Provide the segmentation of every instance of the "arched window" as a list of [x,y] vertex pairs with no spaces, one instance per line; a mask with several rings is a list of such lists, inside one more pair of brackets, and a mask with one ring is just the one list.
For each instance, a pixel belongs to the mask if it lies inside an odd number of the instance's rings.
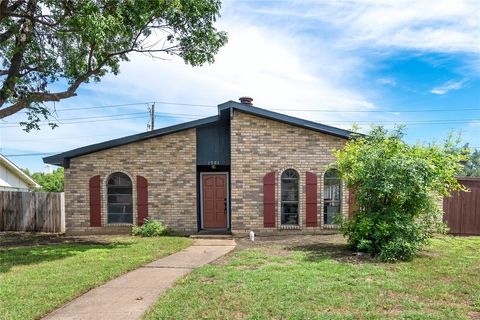
[[282,173],[281,178],[281,225],[298,225],[299,221],[298,209],[299,199],[299,175],[296,170],[291,169],[287,169]]
[[341,213],[341,181],[339,177],[339,172],[334,169],[329,169],[324,176],[324,224],[329,225],[334,224],[334,220],[337,215]]
[[107,185],[107,193],[108,197],[107,204],[107,223],[133,223],[133,215],[132,182],[128,175],[120,172],[117,172],[110,175]]

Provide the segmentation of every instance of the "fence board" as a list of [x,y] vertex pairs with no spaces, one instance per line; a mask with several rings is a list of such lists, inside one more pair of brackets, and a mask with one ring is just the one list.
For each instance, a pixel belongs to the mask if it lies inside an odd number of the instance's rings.
[[476,235],[480,235],[480,178],[458,178],[459,182],[468,188],[470,192],[457,192],[444,199],[444,220],[448,225],[452,234]]
[[0,231],[26,231],[49,232],[61,232],[64,212],[61,202],[62,197],[62,193],[48,193],[26,192],[0,191]]

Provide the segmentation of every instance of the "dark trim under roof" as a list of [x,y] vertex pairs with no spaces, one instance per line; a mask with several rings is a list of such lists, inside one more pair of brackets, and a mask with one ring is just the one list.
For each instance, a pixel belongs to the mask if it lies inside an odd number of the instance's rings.
[[188,122],[159,129],[99,143],[71,150],[66,152],[43,158],[44,163],[65,167],[69,168],[69,160],[76,157],[119,146],[181,131],[212,123],[220,120],[220,115],[222,111],[229,109],[232,111],[235,109],[246,113],[258,116],[296,126],[316,131],[346,139],[351,138],[354,133],[350,131],[298,118],[256,107],[232,101],[229,101],[222,104],[218,105],[218,111],[219,115]]
[[266,118],[301,127],[347,139],[352,137],[354,133],[350,131],[330,126],[315,122],[302,119],[256,107],[240,103],[233,101],[229,101],[218,106],[220,112],[221,111],[230,108],[239,110],[243,112]]

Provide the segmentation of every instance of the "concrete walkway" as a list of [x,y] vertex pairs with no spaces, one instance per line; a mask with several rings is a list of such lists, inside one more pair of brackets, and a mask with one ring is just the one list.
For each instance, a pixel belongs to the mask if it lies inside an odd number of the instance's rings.
[[170,287],[179,278],[190,272],[195,268],[211,262],[231,251],[236,245],[235,240],[197,239],[192,245],[184,250],[158,260],[110,281],[105,284],[86,293],[48,315],[43,319],[67,319],[71,320],[102,319],[141,319],[142,316],[164,291]]

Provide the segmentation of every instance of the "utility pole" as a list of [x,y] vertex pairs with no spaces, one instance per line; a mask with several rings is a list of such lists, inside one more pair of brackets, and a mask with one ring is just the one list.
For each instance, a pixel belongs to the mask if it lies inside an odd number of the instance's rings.
[[153,103],[151,109],[151,129],[152,131],[156,128],[154,126],[155,124],[155,103]]
[[147,124],[147,130],[148,128],[151,132],[152,131],[154,130],[155,120],[155,103],[153,103],[151,107],[148,107],[148,111],[150,112],[150,124]]

